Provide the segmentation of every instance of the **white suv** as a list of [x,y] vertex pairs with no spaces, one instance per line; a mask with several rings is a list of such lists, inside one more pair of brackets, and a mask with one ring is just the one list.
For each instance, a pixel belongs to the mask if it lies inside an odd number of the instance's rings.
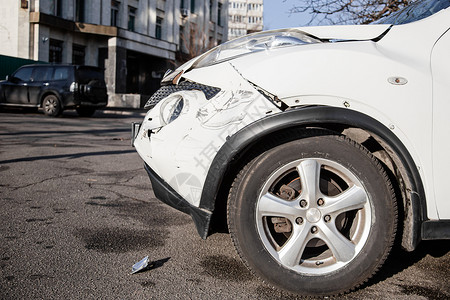
[[450,7],[450,1],[419,1],[374,25],[313,27],[263,32],[236,39],[219,46],[181,66],[163,79],[163,85],[146,104],[149,110],[142,124],[134,124],[134,145],[145,163],[155,194],[159,199],[192,216],[201,237],[206,238],[214,229],[212,225],[226,219],[235,246],[247,267],[271,285],[302,295],[335,295],[344,293],[361,285],[379,269],[388,255],[396,237],[404,249],[411,251],[423,240],[450,238],[450,203],[446,190],[447,172],[450,168],[448,130],[450,126]]

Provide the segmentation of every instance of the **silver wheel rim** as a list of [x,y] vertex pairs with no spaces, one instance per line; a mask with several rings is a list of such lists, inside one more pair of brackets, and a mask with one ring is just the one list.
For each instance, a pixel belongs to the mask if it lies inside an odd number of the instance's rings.
[[57,110],[59,105],[58,100],[54,97],[49,97],[45,100],[44,107],[45,111],[50,114],[52,114],[56,113]]
[[[276,261],[286,268],[290,269],[302,274],[313,275],[322,275],[338,270],[352,261],[360,252],[367,241],[370,232],[371,222],[371,212],[370,197],[359,179],[345,167],[338,163],[326,159],[316,158],[309,158],[294,161],[276,170],[265,183],[258,199],[256,210],[256,219],[257,229],[264,246]],[[290,181],[288,188],[284,187],[288,192],[290,198],[286,200],[286,194],[279,193],[279,186]],[[294,194],[290,193],[292,184],[301,188]],[[274,228],[278,226],[284,231],[290,228],[290,232],[277,232]],[[299,178],[292,180],[295,176]]]

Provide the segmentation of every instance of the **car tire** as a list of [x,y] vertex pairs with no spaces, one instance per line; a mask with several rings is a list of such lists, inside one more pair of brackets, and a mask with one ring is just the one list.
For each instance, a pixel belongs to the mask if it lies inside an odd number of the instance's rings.
[[84,108],[77,108],[76,110],[79,116],[84,117],[90,117],[95,113],[96,109],[94,108],[86,107],[82,107]]
[[345,137],[327,133],[321,133],[281,144],[263,152],[244,167],[233,182],[228,199],[228,226],[234,244],[245,265],[256,275],[272,285],[295,294],[314,296],[339,295],[358,287],[374,275],[384,262],[390,251],[395,237],[397,225],[397,208],[394,191],[386,173],[379,161],[362,146]]
[[42,106],[44,113],[48,116],[55,117],[59,116],[62,112],[62,107],[60,102],[57,96],[52,94],[48,95],[43,99]]

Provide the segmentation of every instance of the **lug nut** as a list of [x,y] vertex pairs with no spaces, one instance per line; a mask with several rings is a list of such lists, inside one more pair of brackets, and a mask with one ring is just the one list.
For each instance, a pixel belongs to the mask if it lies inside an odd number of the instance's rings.
[[311,233],[313,233],[313,234],[317,233],[318,230],[316,226],[313,226],[311,229]]
[[324,205],[325,202],[324,201],[322,198],[320,198],[317,200],[317,204],[320,206]]
[[301,225],[303,222],[303,218],[301,217],[297,217],[296,220],[295,220],[298,225]]
[[306,207],[308,203],[307,202],[307,201],[303,199],[301,200],[300,201],[300,205],[302,208]]
[[325,214],[324,219],[325,222],[329,222],[331,220],[331,216],[330,215],[326,215]]

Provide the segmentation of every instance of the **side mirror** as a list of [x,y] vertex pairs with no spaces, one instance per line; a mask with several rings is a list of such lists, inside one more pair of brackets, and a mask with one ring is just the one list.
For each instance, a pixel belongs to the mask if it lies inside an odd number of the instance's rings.
[[6,81],[9,81],[9,75],[6,76]]

